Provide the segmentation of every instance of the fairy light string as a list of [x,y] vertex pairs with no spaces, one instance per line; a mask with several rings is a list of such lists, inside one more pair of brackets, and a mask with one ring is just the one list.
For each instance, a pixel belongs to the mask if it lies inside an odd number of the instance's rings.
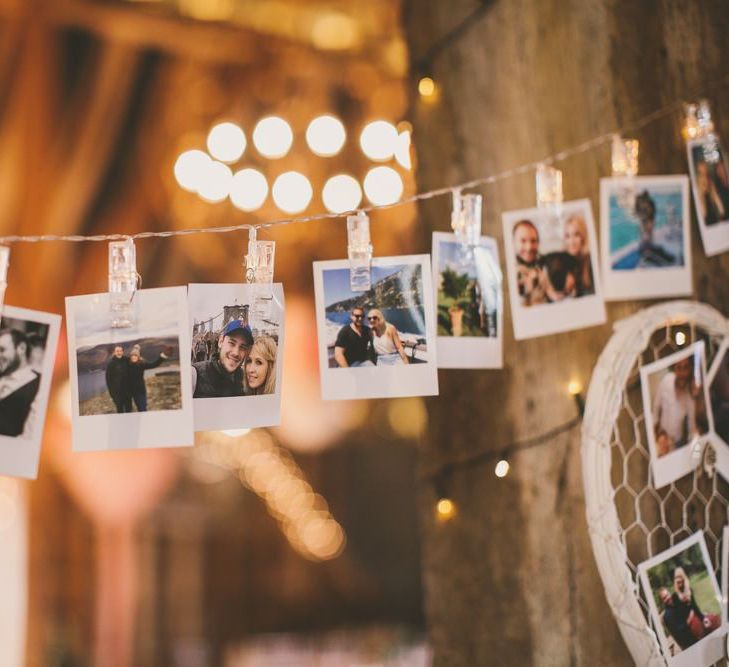
[[[415,194],[389,204],[364,206],[355,210],[338,213],[323,213],[305,216],[299,216],[252,223],[174,230],[146,231],[129,234],[122,233],[87,235],[74,234],[8,235],[0,237],[1,244],[62,241],[71,242],[105,242],[131,239],[166,238],[208,233],[219,234],[254,229],[263,229],[298,223],[304,223],[329,220],[341,220],[360,211],[367,213],[394,208],[451,194],[456,190],[465,190],[498,183],[512,177],[526,174],[533,171],[541,164],[550,165],[595,149],[612,142],[614,135],[633,133],[656,121],[683,109],[685,102],[681,100],[676,100],[620,128],[616,128],[576,145],[539,159],[499,172],[460,183]],[[704,96],[707,91],[729,84],[729,74],[704,86],[701,92],[690,97],[697,98]]]

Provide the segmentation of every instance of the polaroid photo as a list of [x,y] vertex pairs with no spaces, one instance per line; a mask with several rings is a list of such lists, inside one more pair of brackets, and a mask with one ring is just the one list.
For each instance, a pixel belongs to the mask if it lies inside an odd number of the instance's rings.
[[640,374],[646,433],[651,457],[651,465],[655,487],[660,488],[693,471],[697,464],[692,457],[693,444],[702,439],[710,439],[714,429],[706,375],[706,360],[704,342],[699,341],[673,354],[641,367]]
[[690,228],[690,215],[688,197],[689,186],[688,177],[681,175],[625,178],[604,178],[600,180],[600,204],[602,265],[605,299],[612,300],[690,295],[692,291]]
[[722,606],[724,614],[723,618],[726,624],[728,619],[727,613],[729,602],[729,526],[724,525],[722,532],[721,575]]
[[699,665],[710,665],[723,658],[726,614],[716,576],[708,554],[703,531],[698,531],[686,539],[640,564],[638,568],[641,583],[649,608],[652,621],[669,667],[695,667]]
[[709,257],[729,250],[729,162],[722,146],[718,143],[711,161],[707,160],[704,148],[706,144],[706,139],[695,139],[687,142],[688,161],[696,212],[705,253]]
[[191,378],[189,323],[186,286],[139,290],[134,294],[135,325],[125,328],[110,328],[109,293],[66,297],[66,309],[72,406],[73,451],[117,450],[142,448],[192,446],[194,438]]
[[503,367],[502,334],[503,305],[502,300],[502,277],[496,240],[482,235],[479,246],[472,248],[464,248],[452,233],[433,232],[432,258],[437,318],[437,362],[439,368],[457,368],[490,369]]
[[711,409],[714,427],[712,439],[716,453],[716,465],[718,472],[729,482],[729,338],[725,338],[716,353],[707,376]]
[[437,365],[435,352],[436,332],[430,260],[428,254],[375,258],[371,265],[371,289],[354,293],[350,287],[350,266],[347,260],[313,262],[322,395],[325,400],[438,395]]
[[553,215],[536,208],[505,212],[502,216],[506,261],[514,335],[517,340],[563,332],[605,323],[606,315],[597,263],[597,244],[590,202],[586,199],[562,203],[558,214]]
[[61,322],[60,315],[6,306],[2,307],[2,316],[0,320],[0,475],[5,475],[35,479],[37,475],[43,434]]
[[281,387],[284,335],[284,307],[283,286],[279,282],[269,287],[252,284],[190,284],[188,290],[191,336],[192,390],[195,431],[205,431],[274,426],[280,423]]

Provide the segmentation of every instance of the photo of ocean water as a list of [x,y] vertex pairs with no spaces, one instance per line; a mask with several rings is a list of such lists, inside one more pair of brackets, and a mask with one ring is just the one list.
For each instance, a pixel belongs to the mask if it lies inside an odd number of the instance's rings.
[[[648,191],[656,206],[655,226],[653,233],[653,243],[661,252],[661,262],[650,262],[641,257],[639,250],[640,242],[640,220],[634,214],[632,205],[626,207],[619,191],[611,193],[609,199],[609,216],[610,224],[609,243],[612,269],[652,268],[659,266],[684,266],[684,242],[682,228],[683,212],[681,187],[677,184],[651,186]],[[635,194],[645,191],[645,187],[638,187]]]

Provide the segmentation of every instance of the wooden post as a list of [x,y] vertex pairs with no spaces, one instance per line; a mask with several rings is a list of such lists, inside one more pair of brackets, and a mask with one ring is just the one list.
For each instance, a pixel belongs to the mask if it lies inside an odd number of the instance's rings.
[[[729,15],[723,2],[653,1],[632,3],[603,0],[494,1],[460,38],[439,54],[428,71],[439,88],[434,102],[417,98],[418,65],[431,46],[474,9],[473,1],[407,0],[403,17],[414,71],[411,89],[419,191],[454,184],[536,160],[610,131],[680,98],[709,97],[725,142],[729,142],[729,86],[711,89],[708,84],[725,76],[729,52]],[[510,475],[500,480],[494,474],[495,461],[445,473],[437,486],[424,477],[420,491],[426,612],[436,665],[586,665],[631,663],[604,597],[587,534],[579,454],[579,431],[575,430],[543,446],[513,456]],[[430,424],[422,458],[423,473],[478,450],[498,452],[504,444],[543,432],[575,415],[575,406],[566,386],[572,378],[587,386],[594,363],[610,335],[610,325],[515,343],[508,305],[505,314],[505,368],[501,371],[441,371],[439,397],[429,401]],[[641,174],[687,173],[685,148],[680,133],[681,116],[673,114],[632,134],[641,141]],[[729,308],[729,254],[706,259],[694,219],[692,226],[695,297],[727,312]],[[565,200],[590,197],[597,218],[599,177],[610,176],[609,145],[563,161]],[[528,173],[482,189],[485,210],[484,233],[501,239],[501,211],[535,205],[534,173]],[[421,205],[421,247],[430,247],[430,231],[448,229],[449,200],[442,198]],[[457,504],[457,516],[443,523],[435,520],[434,505],[438,494],[446,494]],[[650,302],[620,302],[607,308],[611,323]]]

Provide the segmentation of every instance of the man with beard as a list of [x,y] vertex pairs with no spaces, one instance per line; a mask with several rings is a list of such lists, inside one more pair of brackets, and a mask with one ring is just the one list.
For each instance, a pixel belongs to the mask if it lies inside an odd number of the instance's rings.
[[30,367],[28,359],[28,342],[25,333],[14,329],[2,329],[0,333],[0,434],[8,436],[16,437],[22,434],[34,400],[38,392],[40,383],[40,375]]
[[226,397],[241,396],[243,391],[243,374],[241,367],[245,362],[253,343],[253,337],[250,327],[241,319],[236,319],[229,322],[218,337],[218,350],[210,360],[192,363],[192,378],[193,398]]
[[117,344],[113,349],[112,356],[107,365],[106,370],[106,383],[108,391],[115,405],[117,413],[127,413],[132,411],[131,394],[129,384],[128,359],[124,355],[123,347]]

